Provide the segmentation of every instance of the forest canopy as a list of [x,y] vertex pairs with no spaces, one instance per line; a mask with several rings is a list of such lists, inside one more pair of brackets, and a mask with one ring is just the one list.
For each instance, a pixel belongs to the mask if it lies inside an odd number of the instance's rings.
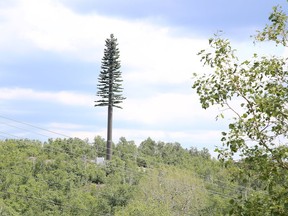
[[77,138],[72,139],[51,139],[44,143],[36,140],[23,140],[9,139],[0,141],[0,179],[1,183],[0,198],[0,215],[7,215],[136,215],[192,215],[218,215],[222,212],[228,212],[229,206],[228,201],[237,194],[241,194],[250,190],[240,184],[229,182],[230,171],[223,167],[219,161],[212,159],[207,149],[198,150],[197,148],[185,149],[178,143],[157,142],[148,137],[137,147],[133,141],[127,141],[123,136],[114,147],[113,159],[104,163],[97,163],[96,158],[105,156],[105,140],[98,135],[91,144]]

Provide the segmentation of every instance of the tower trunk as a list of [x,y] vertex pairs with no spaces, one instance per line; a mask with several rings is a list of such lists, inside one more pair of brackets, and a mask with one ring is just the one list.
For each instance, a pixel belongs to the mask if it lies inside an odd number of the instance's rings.
[[108,113],[107,130],[107,139],[106,154],[106,158],[107,160],[111,160],[112,156],[112,124],[113,112],[113,108],[112,104],[109,104],[108,107]]

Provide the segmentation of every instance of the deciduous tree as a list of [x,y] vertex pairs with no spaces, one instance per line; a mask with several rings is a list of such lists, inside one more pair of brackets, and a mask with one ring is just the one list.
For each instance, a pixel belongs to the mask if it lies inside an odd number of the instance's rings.
[[[237,154],[243,157],[240,163],[248,164],[239,166],[238,178],[242,181],[246,182],[250,180],[251,175],[256,175],[258,180],[262,182],[264,192],[259,195],[259,193],[250,193],[251,196],[239,197],[241,198],[232,204],[238,207],[233,210],[235,214],[240,212],[244,215],[255,215],[255,208],[260,216],[259,209],[263,209],[266,215],[288,215],[288,203],[287,198],[288,182],[282,177],[288,174],[288,149],[287,145],[288,131],[288,82],[287,59],[282,57],[272,56],[260,56],[255,53],[250,59],[243,61],[239,61],[236,55],[236,51],[232,47],[228,39],[223,39],[220,35],[217,35],[209,40],[211,51],[203,50],[199,53],[203,62],[211,68],[212,72],[201,76],[196,75],[193,87],[197,91],[203,108],[206,109],[214,105],[220,106],[225,111],[229,110],[235,115],[229,126],[229,130],[222,133],[223,148],[218,149],[220,158],[226,160],[232,159]],[[269,18],[271,24],[266,26],[263,31],[259,31],[255,38],[255,42],[264,41],[269,41],[276,42],[276,46],[280,46],[287,47],[287,15],[282,11],[281,7],[274,7],[272,13]],[[219,116],[224,117],[224,111]]]

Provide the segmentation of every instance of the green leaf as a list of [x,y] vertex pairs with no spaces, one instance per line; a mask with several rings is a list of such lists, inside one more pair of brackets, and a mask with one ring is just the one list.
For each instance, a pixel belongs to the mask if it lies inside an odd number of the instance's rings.
[[211,44],[213,42],[213,38],[210,38],[209,40],[209,44]]

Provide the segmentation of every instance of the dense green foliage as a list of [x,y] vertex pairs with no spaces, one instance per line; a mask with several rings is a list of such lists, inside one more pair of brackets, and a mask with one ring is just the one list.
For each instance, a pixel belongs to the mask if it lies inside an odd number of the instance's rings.
[[[222,133],[223,148],[219,148],[220,158],[228,163],[232,162],[235,155],[240,155],[241,161],[233,173],[235,180],[239,181],[242,185],[253,189],[231,201],[234,207],[230,213],[237,215],[288,215],[288,184],[287,180],[288,172],[288,149],[287,145],[288,133],[288,81],[287,58],[272,56],[260,56],[255,53],[249,60],[239,61],[229,41],[218,35],[208,41],[212,50],[202,50],[199,54],[204,64],[210,67],[213,72],[208,73],[201,76],[196,75],[193,87],[199,95],[201,104],[204,109],[217,105],[223,110],[232,112],[234,117],[229,126],[229,130]],[[255,36],[255,42],[267,41],[274,42],[279,46],[287,47],[288,32],[287,23],[288,17],[280,7],[274,7],[272,13],[269,17],[271,24],[267,26]],[[224,112],[218,116],[224,117]]]
[[185,149],[178,143],[172,143],[156,142],[150,138],[143,141],[138,147],[131,141],[121,138],[115,146],[113,159],[102,164],[96,164],[95,157],[105,155],[105,141],[98,135],[92,144],[86,142],[79,139],[56,139],[43,143],[31,140],[10,140],[0,141],[0,215],[118,215],[225,215],[230,209],[229,200],[237,195],[241,195],[244,187],[237,183],[230,183],[230,173],[233,169],[224,168],[219,161],[212,159],[207,149],[199,150],[195,148]]

